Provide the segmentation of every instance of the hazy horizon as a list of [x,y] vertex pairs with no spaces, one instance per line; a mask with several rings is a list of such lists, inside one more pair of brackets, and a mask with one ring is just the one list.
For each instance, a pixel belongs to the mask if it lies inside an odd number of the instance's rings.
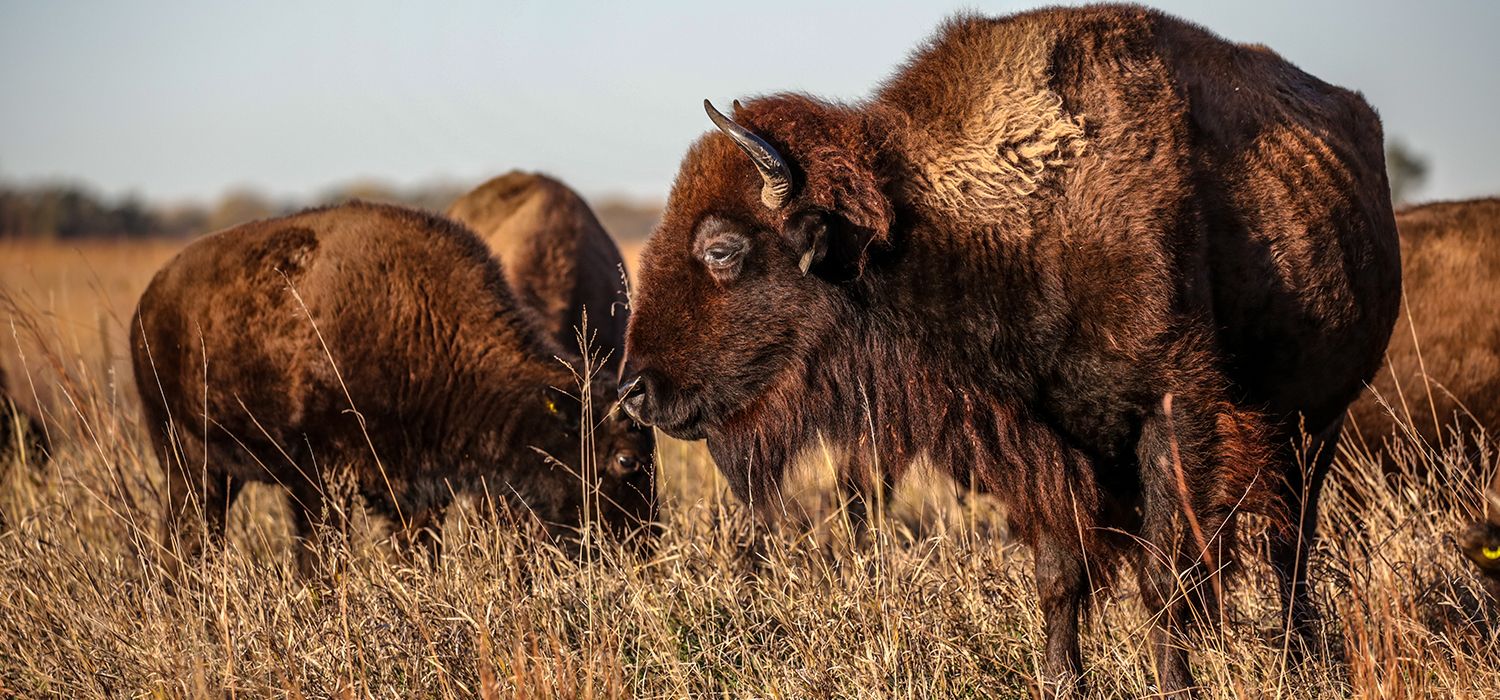
[[[699,102],[790,90],[850,101],[867,95],[946,17],[961,9],[995,15],[1035,7],[1040,3],[998,2],[941,5],[843,0],[819,6],[779,1],[757,3],[758,18],[739,7],[680,3],[594,7],[572,3],[463,3],[428,6],[385,2],[227,5],[161,0],[131,4],[27,2],[0,5],[0,83],[8,108],[0,111],[0,181],[77,181],[113,196],[133,194],[155,201],[210,200],[231,188],[248,187],[278,198],[301,198],[350,181],[374,180],[404,187],[437,181],[473,182],[512,168],[549,171],[591,197],[664,198],[685,147],[709,126]],[[1265,44],[1324,80],[1363,92],[1384,118],[1387,137],[1403,142],[1431,166],[1418,200],[1500,194],[1500,136],[1491,125],[1500,104],[1491,71],[1500,66],[1499,3],[1334,2],[1194,3],[1177,1],[1148,3],[1206,26],[1232,40]]]

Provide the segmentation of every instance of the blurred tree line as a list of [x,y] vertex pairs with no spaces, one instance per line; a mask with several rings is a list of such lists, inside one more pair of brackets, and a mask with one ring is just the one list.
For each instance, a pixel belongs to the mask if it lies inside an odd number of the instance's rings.
[[[452,183],[437,183],[403,189],[371,181],[358,181],[331,189],[306,201],[277,200],[250,189],[231,189],[212,204],[151,205],[135,196],[109,198],[75,183],[14,186],[0,181],[0,238],[25,238],[64,240],[90,238],[189,237],[227,228],[247,221],[290,213],[307,206],[336,204],[354,199],[397,204],[441,212],[470,188]],[[609,197],[596,204],[596,213],[609,231],[623,240],[644,239],[659,217],[661,205]]]
[[289,213],[304,207],[338,203],[352,199],[386,202],[441,211],[465,189],[454,185],[441,184],[402,190],[376,183],[360,182],[330,190],[309,201],[279,201],[250,189],[232,189],[211,204],[150,205],[134,195],[111,199],[83,186],[71,183],[16,186],[0,182],[0,238],[19,237],[62,240],[95,237],[128,238],[153,236],[168,237],[196,236],[256,219]]
[[[0,238],[19,237],[62,240],[95,237],[128,238],[153,236],[188,237],[223,229],[246,221],[289,213],[305,206],[334,204],[354,199],[398,204],[442,212],[469,187],[444,182],[403,189],[372,181],[356,181],[329,190],[308,201],[278,201],[249,189],[231,189],[212,204],[151,205],[134,196],[107,198],[80,185],[68,183],[13,186],[0,181]],[[607,230],[622,241],[645,239],[660,216],[661,204],[607,197],[594,203],[595,211]],[[1427,160],[1397,139],[1387,145],[1386,160],[1393,201],[1397,206],[1409,203],[1425,181],[1429,168]]]

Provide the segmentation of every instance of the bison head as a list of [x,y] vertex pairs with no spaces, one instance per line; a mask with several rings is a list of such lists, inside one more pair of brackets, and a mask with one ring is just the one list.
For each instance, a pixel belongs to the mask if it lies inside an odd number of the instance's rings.
[[701,439],[751,410],[777,380],[807,370],[808,360],[850,316],[850,283],[859,278],[872,251],[887,242],[893,216],[879,155],[881,134],[870,114],[797,96],[777,96],[736,106],[733,121],[704,102],[717,131],[700,138],[685,156],[662,219],[641,256],[638,287],[628,328],[624,393],[626,409],[638,419],[682,439]]
[[[530,426],[529,448],[534,451],[538,470],[506,483],[498,496],[518,497],[525,512],[533,513],[556,538],[567,540],[583,522],[586,508],[603,530],[618,538],[644,543],[654,531],[651,527],[657,517],[653,432],[620,411],[613,382],[591,382],[588,393],[591,409],[586,413],[577,393],[552,386],[542,388],[536,409],[527,409],[539,422]],[[582,461],[584,445],[592,446],[589,465]]]

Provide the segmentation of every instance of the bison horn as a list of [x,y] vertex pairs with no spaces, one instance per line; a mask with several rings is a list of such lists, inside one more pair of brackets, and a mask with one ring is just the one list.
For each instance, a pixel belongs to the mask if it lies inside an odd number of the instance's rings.
[[790,167],[778,152],[766,141],[728,118],[715,109],[709,100],[705,99],[704,105],[708,115],[715,125],[738,145],[753,161],[764,181],[761,193],[762,202],[770,209],[780,209],[790,197],[792,189],[792,177]]

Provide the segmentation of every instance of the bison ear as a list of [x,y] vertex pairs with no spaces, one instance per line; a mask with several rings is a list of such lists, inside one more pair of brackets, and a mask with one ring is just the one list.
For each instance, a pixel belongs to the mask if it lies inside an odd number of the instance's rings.
[[798,267],[803,275],[807,275],[813,267],[823,262],[826,257],[828,249],[828,235],[827,216],[825,212],[813,210],[794,215],[785,226],[784,235],[792,251],[798,260]]
[[871,243],[885,240],[884,230],[878,236],[865,227],[856,224],[838,213],[820,209],[812,209],[790,216],[783,229],[783,235],[793,254],[803,275],[811,273],[832,281],[847,281],[858,277],[863,271]]
[[867,163],[856,163],[839,152],[824,150],[811,156],[805,169],[808,182],[806,197],[808,207],[787,217],[784,229],[788,240],[799,253],[804,270],[813,269],[821,276],[853,279],[863,271],[871,249],[889,245],[894,216],[894,206],[882,189],[873,167]]

